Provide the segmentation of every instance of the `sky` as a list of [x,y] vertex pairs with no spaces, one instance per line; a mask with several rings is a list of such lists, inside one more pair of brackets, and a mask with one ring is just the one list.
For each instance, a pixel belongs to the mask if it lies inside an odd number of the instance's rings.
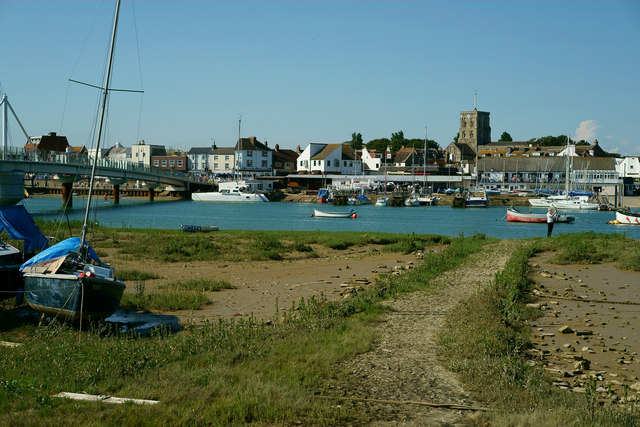
[[[283,1],[180,1],[122,0],[112,82],[113,89],[141,90],[145,93],[111,92],[103,148],[117,143],[132,146],[140,140],[176,149],[211,146],[228,147],[235,145],[241,117],[240,135],[289,149],[315,142],[335,143],[349,141],[353,132],[361,133],[365,143],[401,130],[406,138],[431,138],[445,148],[458,132],[460,111],[473,110],[476,89],[478,110],[490,112],[493,142],[506,130],[515,141],[570,134],[575,139],[598,140],[604,150],[625,155],[640,155],[639,118],[635,115],[640,97],[640,1],[401,1],[323,1],[319,0]],[[64,1],[0,0],[0,27],[4,35],[0,48],[0,86],[30,136],[57,132],[68,137],[70,145],[92,147],[100,90],[68,81],[72,79],[102,86],[116,1]],[[10,146],[22,146],[26,140],[13,117],[9,118]]]

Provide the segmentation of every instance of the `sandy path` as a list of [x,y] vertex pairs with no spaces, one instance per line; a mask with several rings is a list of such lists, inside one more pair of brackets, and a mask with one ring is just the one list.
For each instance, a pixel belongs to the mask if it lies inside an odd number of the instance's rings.
[[[395,402],[408,401],[428,402],[470,406],[481,406],[474,402],[452,373],[446,370],[438,356],[437,336],[447,316],[459,302],[471,296],[479,287],[493,280],[495,273],[503,268],[509,256],[519,242],[504,240],[486,247],[480,252],[471,256],[461,267],[438,278],[435,290],[406,294],[388,303],[393,311],[388,314],[378,328],[378,337],[372,350],[348,361],[343,368],[352,373],[352,382],[343,388],[343,396],[371,399],[381,399]],[[462,422],[472,411],[438,408],[417,404],[412,404],[347,401],[345,405],[355,405],[359,411],[368,412],[375,421],[374,425],[449,425]]]

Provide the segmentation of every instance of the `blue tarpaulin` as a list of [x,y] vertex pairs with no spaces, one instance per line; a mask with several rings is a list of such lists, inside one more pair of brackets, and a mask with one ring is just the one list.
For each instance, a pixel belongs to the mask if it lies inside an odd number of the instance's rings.
[[0,232],[6,231],[11,239],[24,241],[24,250],[27,252],[39,250],[46,248],[48,244],[47,238],[42,234],[35,224],[31,216],[23,205],[13,205],[9,206],[0,206]]
[[[80,237],[74,237],[62,241],[41,252],[26,262],[19,268],[22,272],[24,268],[32,266],[40,262],[65,256],[71,252],[76,252],[77,254],[80,244]],[[94,260],[99,264],[102,265],[102,263],[97,255],[90,246],[88,242],[84,242],[87,248],[89,257]]]

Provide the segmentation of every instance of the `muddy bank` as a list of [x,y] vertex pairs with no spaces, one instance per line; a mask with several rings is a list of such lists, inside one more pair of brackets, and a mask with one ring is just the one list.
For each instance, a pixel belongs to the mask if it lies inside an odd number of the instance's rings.
[[640,397],[640,360],[637,355],[640,348],[640,295],[637,290],[640,285],[640,273],[619,271],[613,263],[586,265],[554,265],[549,260],[552,254],[545,253],[530,259],[534,277],[537,284],[533,291],[537,301],[531,305],[541,308],[543,316],[530,323],[535,349],[529,353],[555,380],[554,384],[561,388],[581,393],[585,393],[590,378],[595,378],[597,391],[605,398],[614,401],[620,400],[626,395]]

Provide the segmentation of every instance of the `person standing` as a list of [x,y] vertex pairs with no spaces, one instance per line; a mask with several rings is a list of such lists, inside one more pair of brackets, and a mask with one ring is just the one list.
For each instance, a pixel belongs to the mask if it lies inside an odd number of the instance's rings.
[[557,210],[556,210],[551,207],[549,207],[547,214],[547,224],[548,226],[547,237],[551,237],[552,232],[555,220],[556,220],[557,216]]

